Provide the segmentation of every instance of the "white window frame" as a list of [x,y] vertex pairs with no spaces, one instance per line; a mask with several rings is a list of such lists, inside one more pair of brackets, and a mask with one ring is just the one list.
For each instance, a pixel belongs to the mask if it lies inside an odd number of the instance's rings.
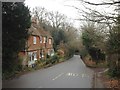
[[[42,51],[44,50],[40,51],[42,55],[40,55],[40,58],[42,58],[44,57],[44,51]],[[42,56],[43,57],[41,57],[41,56]]]
[[37,51],[35,51],[34,54],[34,60],[37,60]]
[[30,56],[30,61],[32,61],[32,56],[33,52],[28,52],[29,58]]
[[49,38],[49,44],[52,44],[52,40],[53,39]]
[[33,39],[33,44],[36,44],[37,40],[36,36],[34,36]]
[[46,37],[43,37],[43,43],[46,43]]
[[39,57],[40,59],[41,57],[42,52],[40,50]]
[[42,50],[42,59],[44,56],[44,50]]
[[40,43],[42,43],[42,36],[40,36]]
[[54,54],[54,49],[51,49],[51,56],[55,55]]

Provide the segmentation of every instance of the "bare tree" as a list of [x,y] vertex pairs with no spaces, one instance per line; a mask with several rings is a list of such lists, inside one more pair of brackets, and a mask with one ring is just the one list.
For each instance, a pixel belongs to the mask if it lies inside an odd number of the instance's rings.
[[48,15],[48,19],[51,24],[54,28],[59,28],[63,26],[63,25],[66,21],[67,16],[63,15],[65,14],[61,14],[58,12],[49,12]]
[[38,19],[40,23],[42,23],[46,22],[46,19],[48,15],[48,11],[43,7],[36,7],[32,9],[34,10],[32,12],[33,16],[37,17],[37,19]]
[[[116,18],[120,13],[119,14],[120,8],[120,1],[113,0],[107,1],[106,1],[99,3],[90,2],[86,0],[76,0],[78,1],[82,1],[80,2],[84,4],[81,4],[84,6],[85,10],[79,8],[75,6],[70,6],[73,7],[78,10],[78,11],[80,15],[80,19],[76,19],[78,20],[85,21],[90,21],[99,23],[103,23],[109,26],[110,30],[111,29],[111,25],[115,23],[117,21]],[[98,7],[99,6],[104,7],[105,6],[109,8],[110,7],[114,7],[115,9],[111,12],[104,12],[106,11],[102,12],[101,12],[98,10],[93,9],[87,6],[91,6]],[[90,18],[89,16],[90,15],[93,17],[95,18]]]
[[83,0],[81,0],[82,2],[92,5],[97,5],[95,6],[102,5],[113,5],[120,4],[120,1],[111,0],[110,2],[106,2],[98,3],[94,3]]

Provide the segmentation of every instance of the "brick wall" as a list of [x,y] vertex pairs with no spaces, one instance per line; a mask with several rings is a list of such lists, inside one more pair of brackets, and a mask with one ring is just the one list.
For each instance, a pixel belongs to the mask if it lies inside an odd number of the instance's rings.
[[[28,39],[27,44],[28,48],[29,46],[28,51],[30,50],[33,50],[40,49],[41,45],[40,43],[40,39],[39,36],[30,36]],[[33,43],[33,37],[36,37],[36,44]]]

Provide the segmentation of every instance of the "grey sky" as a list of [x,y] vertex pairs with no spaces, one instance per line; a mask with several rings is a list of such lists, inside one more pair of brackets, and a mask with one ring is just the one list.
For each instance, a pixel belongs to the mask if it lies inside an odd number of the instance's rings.
[[[72,19],[72,20],[80,18],[80,13],[78,13],[78,12],[75,8],[67,6],[67,5],[79,7],[81,10],[85,10],[83,5],[84,4],[79,1],[81,0],[25,0],[25,4],[29,6],[32,11],[32,8],[36,7],[34,6],[45,7],[47,10],[52,11],[59,11],[61,13],[65,14],[67,17]],[[96,7],[87,5],[87,7],[91,7],[90,8],[98,10],[104,13],[105,11],[109,12],[112,11],[112,7],[104,6],[106,7],[101,6],[103,7]],[[86,0],[88,1],[96,3],[98,3],[102,1],[103,1],[105,0]],[[78,21],[74,21],[74,26],[78,28],[79,27],[79,23],[81,22]],[[110,1],[111,0],[107,0],[105,1]]]

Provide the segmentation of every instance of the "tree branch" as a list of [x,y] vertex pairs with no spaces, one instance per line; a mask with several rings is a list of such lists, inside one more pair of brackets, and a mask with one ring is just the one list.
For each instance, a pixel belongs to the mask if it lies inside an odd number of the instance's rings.
[[100,5],[111,5],[120,4],[120,1],[107,2],[99,3],[94,3],[82,0],[83,2],[88,4],[97,6]]

